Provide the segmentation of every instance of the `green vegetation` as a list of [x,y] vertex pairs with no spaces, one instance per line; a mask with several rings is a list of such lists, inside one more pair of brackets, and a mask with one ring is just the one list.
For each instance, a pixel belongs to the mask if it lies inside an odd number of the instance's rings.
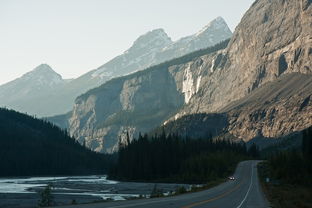
[[113,161],[114,156],[110,156],[92,152],[81,145],[75,140],[69,136],[67,132],[46,121],[40,120],[33,117],[10,110],[4,109],[0,109],[0,163],[1,167],[0,176],[53,175],[72,175],[95,174],[102,174],[106,172]]
[[228,175],[232,174],[238,162],[249,157],[249,151],[248,153],[244,144],[232,143],[225,141],[214,141],[211,139],[190,139],[172,135],[166,136],[164,132],[162,135],[150,137],[146,135],[142,136],[140,135],[138,139],[128,143],[128,146],[120,145],[117,164],[110,172],[109,177],[120,180],[137,181],[171,182],[182,183],[205,183],[227,177]]
[[[266,194],[273,207],[282,208],[308,207],[312,207],[312,197],[311,199],[312,188],[312,126],[308,129],[303,131],[302,136],[302,149],[288,149],[269,156],[267,161],[259,165],[259,174]],[[267,178],[269,178],[269,182],[266,182]]]
[[183,186],[178,187],[175,191],[175,193],[176,195],[183,194],[187,193],[187,191],[185,187]]
[[53,185],[49,184],[40,192],[40,201],[39,199],[38,206],[41,207],[46,207],[54,205],[54,199],[52,195],[52,186]]
[[162,189],[158,189],[157,186],[157,184],[155,184],[150,195],[150,198],[154,198],[163,197],[164,196],[163,191]]

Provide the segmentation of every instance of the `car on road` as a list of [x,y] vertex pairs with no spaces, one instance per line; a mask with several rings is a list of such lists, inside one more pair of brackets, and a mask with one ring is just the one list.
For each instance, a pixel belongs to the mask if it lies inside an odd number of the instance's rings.
[[235,177],[233,176],[229,176],[228,179],[231,180],[235,180]]

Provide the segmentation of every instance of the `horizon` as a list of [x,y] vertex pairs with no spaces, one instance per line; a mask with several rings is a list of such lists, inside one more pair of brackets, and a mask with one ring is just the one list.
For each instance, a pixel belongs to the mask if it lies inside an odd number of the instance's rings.
[[[162,28],[173,41],[178,40],[183,37],[195,34],[216,18],[222,16],[233,33],[246,10],[250,7],[254,0],[245,0],[240,3],[221,1],[212,0],[208,1],[197,0],[198,6],[189,11],[189,2],[182,2],[175,0],[168,3],[166,8],[161,8],[161,2],[148,4],[140,0],[136,0],[128,10],[128,2],[123,5],[119,5],[115,2],[103,2],[96,0],[92,0],[91,4],[80,1],[69,1],[65,3],[60,1],[47,1],[43,3],[37,0],[31,0],[31,3],[21,3],[16,0],[2,0],[0,4],[0,25],[5,35],[0,39],[1,46],[0,53],[3,59],[0,64],[0,85],[13,81],[42,64],[47,64],[65,79],[74,79],[106,63],[127,50],[138,37],[152,30]],[[117,7],[122,11],[116,14],[107,10],[108,14],[104,13],[106,8]],[[158,11],[162,9],[164,13],[151,13],[150,9]],[[126,35],[121,33],[126,30]],[[179,2],[179,9],[176,8]]]

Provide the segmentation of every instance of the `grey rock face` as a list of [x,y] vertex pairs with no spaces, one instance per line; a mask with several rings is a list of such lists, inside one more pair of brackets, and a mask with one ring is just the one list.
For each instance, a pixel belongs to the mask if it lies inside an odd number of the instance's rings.
[[[236,30],[227,49],[221,53],[213,62],[214,73],[202,80],[203,84],[200,93],[194,95],[190,100],[189,104],[182,109],[175,117],[196,113],[226,112],[226,108],[229,112],[230,125],[228,130],[236,136],[247,141],[258,135],[263,135],[267,137],[276,137],[300,130],[312,125],[310,104],[308,104],[304,111],[299,111],[300,105],[311,93],[311,88],[304,88],[299,83],[305,83],[306,87],[310,84],[304,77],[312,73],[312,56],[310,52],[312,45],[312,35],[311,31],[312,21],[312,7],[304,0],[296,1],[286,0],[282,1],[258,0],[253,5],[246,13]],[[233,102],[239,102],[247,96],[254,96],[255,90],[267,84],[271,83],[275,90],[281,93],[289,92],[288,96],[282,97],[268,101],[270,105],[262,102],[266,98],[275,95],[275,91],[262,90],[262,97],[252,102],[245,103],[243,108],[230,109],[226,106]],[[295,73],[304,74],[299,78],[283,78],[285,86],[278,85],[281,76]],[[292,82],[293,85],[286,84]]]
[[[223,40],[230,38],[232,34],[228,27],[222,18],[217,18],[208,25],[200,32],[194,35],[182,39],[176,42],[172,42],[163,29],[157,29],[149,32],[139,37],[128,50],[98,68],[83,75],[78,78],[65,83],[61,88],[57,88],[46,91],[41,95],[30,97],[33,99],[28,99],[27,94],[18,101],[12,97],[10,93],[6,93],[7,88],[0,86],[0,91],[2,91],[10,102],[5,102],[0,99],[0,106],[8,106],[21,111],[40,116],[49,116],[66,113],[71,110],[74,103],[75,98],[83,93],[104,83],[113,78],[122,76],[145,69],[149,67],[196,50],[202,49],[215,44]],[[39,108],[32,103],[42,103]],[[46,100],[46,102],[41,101]]]
[[187,113],[210,112],[216,112],[231,102],[242,98],[250,93],[255,89],[268,82],[274,81],[283,74],[297,72],[308,74],[312,72],[312,56],[308,54],[312,44],[311,24],[312,20],[311,11],[311,6],[305,10],[302,9],[302,1],[295,1],[287,0],[283,1],[257,0],[243,17],[232,38],[228,48],[222,53],[224,64],[220,64],[220,70],[216,70],[214,74],[206,81],[204,89],[205,93],[203,96],[195,96],[184,110]]
[[312,97],[312,75],[308,75],[297,73],[289,73],[282,76],[273,82],[267,83],[244,98],[227,106],[224,110],[228,112],[229,123],[228,130],[231,134],[245,141],[248,141],[254,138],[259,137],[273,138],[285,136],[294,132],[300,131],[311,126],[312,124],[312,104],[310,100]]
[[[100,87],[90,91],[84,95],[77,98],[75,105],[69,120],[69,127],[71,135],[75,136],[80,142],[86,141],[86,145],[95,151],[106,152],[113,152],[117,150],[119,141],[123,142],[126,138],[127,134],[132,138],[138,135],[139,132],[145,133],[160,125],[177,111],[183,105],[190,95],[187,93],[192,93],[196,93],[196,88],[191,92],[187,88],[193,88],[194,84],[199,85],[200,80],[197,79],[197,74],[190,71],[198,68],[200,61],[198,62],[192,62],[185,64],[160,67],[147,70],[109,81]],[[206,56],[207,60],[212,57]]]

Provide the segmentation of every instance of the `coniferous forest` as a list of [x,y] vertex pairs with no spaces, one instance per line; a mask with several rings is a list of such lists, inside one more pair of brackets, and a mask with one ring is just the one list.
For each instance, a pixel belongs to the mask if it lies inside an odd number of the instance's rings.
[[[281,150],[276,149],[271,155],[267,156],[267,160],[259,165],[259,174],[262,182],[262,184],[267,196],[273,207],[293,208],[296,207],[312,207],[311,192],[312,194],[312,127],[311,127],[301,132],[302,136],[302,145],[298,146],[291,146],[285,149],[285,147]],[[300,137],[291,139],[301,139]]]
[[311,180],[312,172],[312,126],[301,133],[303,134],[302,141],[302,149],[292,149],[284,151],[279,152],[271,155],[268,159],[268,165],[270,173],[270,176],[277,180],[281,180],[285,183],[291,184],[308,185],[312,188],[312,178]]
[[231,175],[239,161],[249,158],[255,153],[248,152],[244,144],[232,143],[225,141],[214,141],[211,139],[190,139],[172,135],[167,136],[164,132],[162,135],[150,137],[146,135],[142,136],[140,135],[138,139],[131,142],[128,140],[128,145],[120,145],[118,156],[118,161],[114,168],[110,171],[110,177],[119,180],[142,181],[167,182],[192,183],[204,183]]
[[0,109],[0,161],[1,167],[0,176],[55,175],[72,175],[95,174],[102,174],[108,171],[110,164],[114,161],[113,156],[104,155],[93,152],[85,148],[68,135],[66,131],[60,129],[51,123],[23,114],[10,110],[4,109]]

